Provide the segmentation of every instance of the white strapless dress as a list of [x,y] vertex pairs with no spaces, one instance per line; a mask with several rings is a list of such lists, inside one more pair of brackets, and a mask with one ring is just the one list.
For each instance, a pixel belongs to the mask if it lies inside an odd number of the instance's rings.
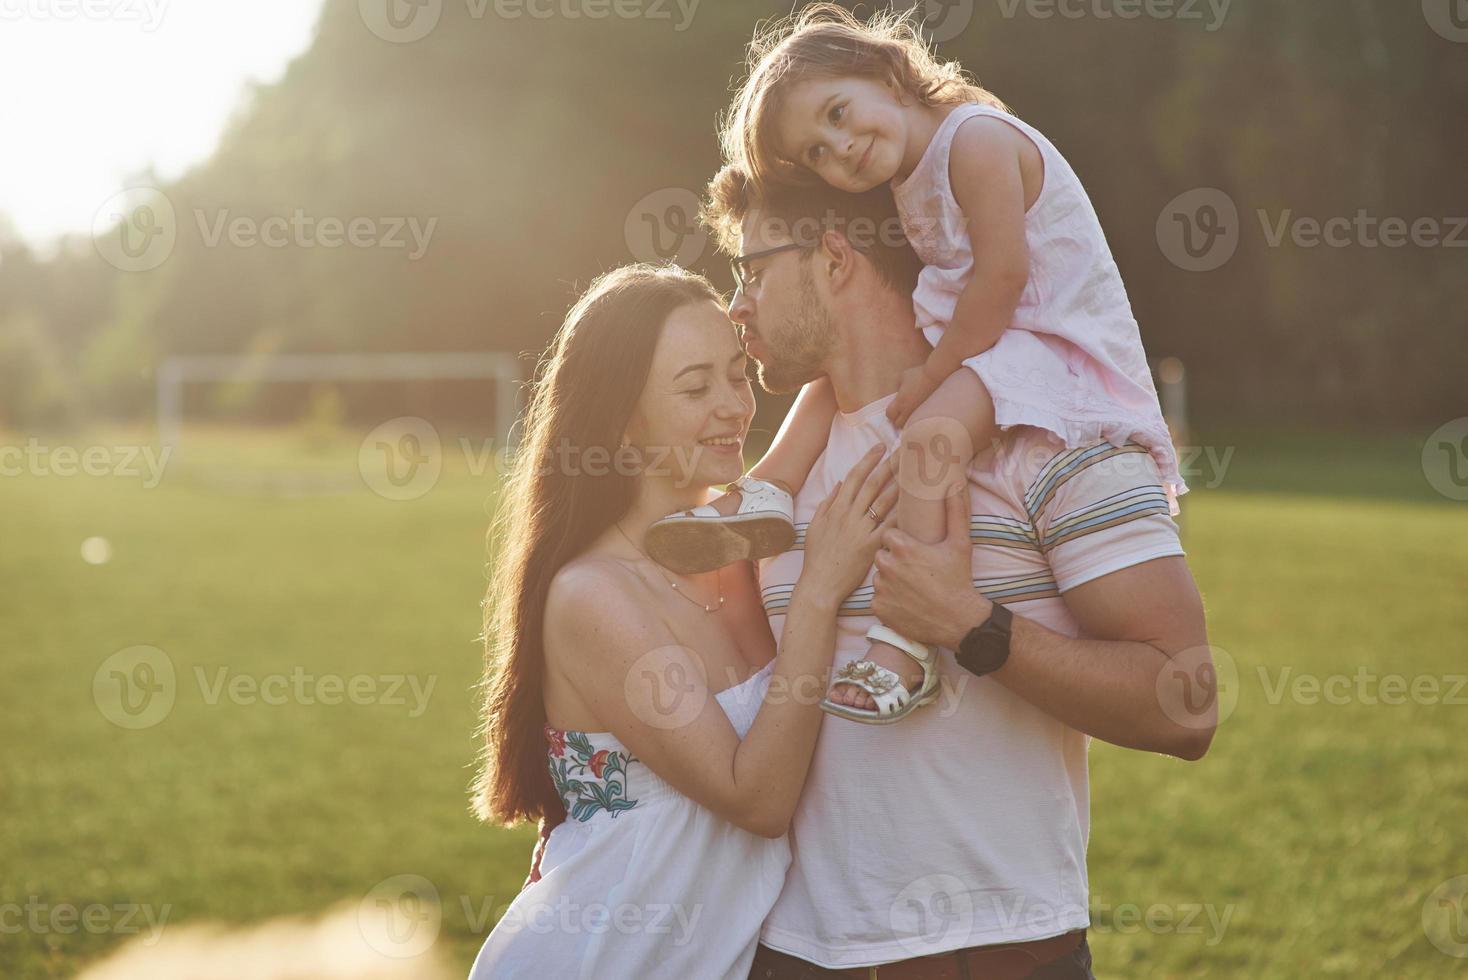
[[[569,817],[549,834],[540,865],[541,878],[522,891],[487,938],[472,969],[469,980],[609,978],[683,979],[747,978],[763,921],[780,893],[791,858],[788,838],[768,839],[742,830],[678,792],[640,762],[611,734],[548,729],[549,764]],[[741,738],[748,732],[767,691],[773,664],[715,696]]]

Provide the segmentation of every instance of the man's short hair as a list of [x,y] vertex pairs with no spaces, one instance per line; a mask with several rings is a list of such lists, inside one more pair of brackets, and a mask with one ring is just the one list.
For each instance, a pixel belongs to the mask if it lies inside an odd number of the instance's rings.
[[744,222],[753,212],[761,228],[772,233],[761,237],[786,238],[804,244],[815,244],[825,231],[838,231],[871,259],[881,279],[896,291],[910,295],[915,289],[923,264],[907,241],[889,186],[883,185],[861,194],[849,193],[824,185],[796,187],[772,185],[757,194],[744,172],[734,165],[725,165],[710,181],[700,217],[724,253],[738,255]]

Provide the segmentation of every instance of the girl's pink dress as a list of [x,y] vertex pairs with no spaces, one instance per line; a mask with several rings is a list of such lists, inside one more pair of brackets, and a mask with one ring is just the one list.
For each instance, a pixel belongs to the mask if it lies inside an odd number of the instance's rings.
[[1186,492],[1126,292],[1095,212],[1075,173],[1058,151],[1041,133],[1005,112],[975,103],[956,106],[942,123],[913,173],[892,188],[906,234],[925,264],[914,297],[917,325],[935,347],[953,316],[959,294],[972,277],[974,261],[966,222],[949,183],[949,157],[954,138],[963,121],[981,116],[999,119],[1023,133],[1038,149],[1044,161],[1044,185],[1025,222],[1030,266],[1029,280],[1011,323],[992,348],[964,362],[988,387],[1000,426],[1030,425],[1052,431],[1073,448],[1105,440],[1119,446],[1131,440],[1146,447],[1158,465],[1173,513],[1177,512],[1175,497]]

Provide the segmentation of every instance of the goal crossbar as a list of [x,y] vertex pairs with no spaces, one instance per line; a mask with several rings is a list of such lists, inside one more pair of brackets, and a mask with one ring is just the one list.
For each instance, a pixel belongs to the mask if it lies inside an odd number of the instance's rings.
[[157,421],[160,444],[177,450],[181,440],[184,385],[191,383],[245,380],[290,381],[463,380],[489,379],[495,381],[495,424],[498,443],[509,448],[518,409],[520,365],[516,355],[499,352],[406,352],[402,353],[349,353],[281,354],[263,358],[250,355],[184,355],[169,357],[161,363],[157,376]]

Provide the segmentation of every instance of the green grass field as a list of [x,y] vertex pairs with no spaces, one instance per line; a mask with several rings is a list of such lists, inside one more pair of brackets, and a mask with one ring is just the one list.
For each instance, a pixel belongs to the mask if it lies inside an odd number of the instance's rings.
[[[151,490],[137,477],[29,473],[0,477],[0,671],[5,683],[0,722],[0,977],[68,977],[127,938],[117,914],[90,929],[27,910],[141,905],[175,925],[213,920],[242,924],[359,901],[381,879],[418,874],[435,884],[444,910],[439,946],[462,975],[490,925],[479,912],[506,906],[525,874],[532,832],[487,830],[465,812],[474,740],[485,529],[495,481],[452,451],[436,487],[414,500],[384,500],[358,478],[355,437],[311,449],[296,433],[189,433],[188,454]],[[1468,963],[1433,946],[1423,918],[1466,911],[1436,904],[1435,887],[1468,871],[1468,690],[1452,680],[1468,671],[1468,504],[1447,502],[1426,484],[1412,439],[1239,438],[1222,482],[1185,500],[1185,542],[1209,609],[1212,640],[1237,665],[1237,702],[1199,765],[1094,745],[1090,874],[1098,977],[1444,977],[1468,974]],[[139,644],[161,649],[176,673],[174,706],[151,727],[121,728],[107,658]],[[1433,679],[1437,694],[1385,705],[1385,675]],[[84,562],[81,542],[99,536],[111,546],[105,564]],[[114,445],[123,435],[52,438],[51,445]],[[326,676],[358,693],[327,705]],[[1316,701],[1302,676],[1328,682]],[[1463,921],[1450,920],[1447,937],[1464,939]]]

